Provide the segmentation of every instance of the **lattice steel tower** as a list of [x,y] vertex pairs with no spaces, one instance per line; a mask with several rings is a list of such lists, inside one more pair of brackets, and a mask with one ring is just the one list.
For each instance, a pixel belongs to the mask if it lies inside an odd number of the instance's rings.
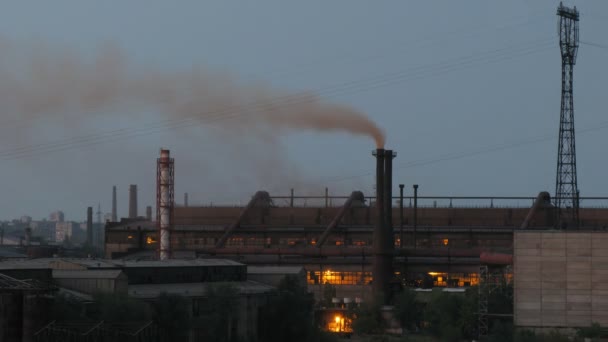
[[555,199],[555,205],[558,209],[558,218],[556,222],[576,227],[578,223],[579,194],[577,184],[577,176],[573,98],[573,70],[576,60],[579,41],[579,13],[576,8],[567,8],[561,2],[557,12],[559,19],[559,26],[560,46],[562,61],[562,88],[557,167]]

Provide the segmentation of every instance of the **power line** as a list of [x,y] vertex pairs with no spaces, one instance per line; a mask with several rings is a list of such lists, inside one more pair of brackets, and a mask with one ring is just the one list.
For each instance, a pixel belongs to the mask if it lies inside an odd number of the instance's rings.
[[[166,129],[172,129],[212,123],[227,119],[239,118],[254,109],[264,109],[270,106],[283,106],[313,102],[311,92],[301,92],[291,95],[276,97],[262,103],[258,101],[249,104],[239,105],[224,108],[218,111],[208,112],[180,119],[168,119],[134,128],[122,128],[95,135],[88,135],[51,142],[29,145],[6,150],[0,152],[0,159],[11,160],[86,146],[95,145],[103,142],[129,139],[134,137],[156,133]],[[442,74],[466,69],[474,66],[495,63],[547,50],[552,43],[553,39],[528,42],[517,48],[510,47],[493,50],[476,57],[463,57],[456,59],[457,62],[446,62],[418,67],[394,73],[390,73],[323,88],[315,92],[325,97],[332,97],[346,95]]]
[[[434,158],[416,160],[403,163],[403,161],[400,166],[394,166],[392,170],[412,168],[420,166],[424,166],[441,162],[461,159],[514,148],[555,140],[559,137],[555,136],[546,136],[537,138],[527,139],[507,144],[498,145],[477,150],[452,153]],[[366,172],[358,174],[344,177],[340,176],[326,179],[322,182],[337,182],[364,177],[373,175],[373,172]],[[608,121],[604,121],[585,129],[575,130],[578,135],[594,131],[601,130],[608,128]]]
[[585,45],[599,48],[608,50],[608,45],[604,44],[594,43],[593,42],[579,41],[580,44],[584,44]]

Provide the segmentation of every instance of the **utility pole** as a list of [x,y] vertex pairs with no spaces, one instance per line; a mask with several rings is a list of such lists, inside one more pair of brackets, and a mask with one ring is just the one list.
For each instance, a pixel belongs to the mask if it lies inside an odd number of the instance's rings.
[[555,202],[557,210],[557,218],[556,222],[562,226],[569,225],[576,228],[579,222],[578,213],[579,204],[578,195],[575,138],[573,95],[573,70],[576,60],[579,41],[579,13],[576,8],[569,8],[560,3],[557,13],[559,20],[560,47],[562,62],[562,81],[561,104],[558,149]]

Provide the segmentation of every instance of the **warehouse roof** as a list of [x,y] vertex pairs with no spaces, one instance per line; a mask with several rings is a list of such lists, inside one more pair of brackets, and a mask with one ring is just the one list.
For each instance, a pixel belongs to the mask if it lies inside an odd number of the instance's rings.
[[195,259],[189,260],[177,259],[163,260],[165,261],[155,260],[148,260],[142,261],[126,260],[91,259],[79,258],[39,258],[41,259],[18,260],[0,261],[0,269],[41,269],[45,268],[64,269],[63,265],[68,264],[80,265],[85,268],[94,269],[99,268],[116,269],[124,267],[128,268],[135,267],[184,267],[219,266],[244,266],[244,264],[234,261],[226,259]]
[[121,276],[126,277],[121,270],[53,270],[53,278],[62,279],[116,279]]
[[304,271],[304,267],[300,266],[247,266],[247,274],[275,274],[279,275],[290,274],[298,274]]
[[240,294],[258,294],[267,293],[273,290],[274,287],[253,281],[245,281],[243,282],[228,282],[206,283],[184,283],[162,284],[145,284],[129,285],[128,292],[129,296],[142,299],[149,299],[158,297],[161,293],[174,294],[189,297],[204,297],[209,286],[226,285],[235,287]]

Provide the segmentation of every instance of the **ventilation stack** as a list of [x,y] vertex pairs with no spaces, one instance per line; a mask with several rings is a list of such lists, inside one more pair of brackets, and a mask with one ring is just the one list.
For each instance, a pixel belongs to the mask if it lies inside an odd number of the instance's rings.
[[157,159],[157,222],[160,238],[159,256],[160,260],[165,260],[169,259],[171,255],[170,240],[170,235],[172,227],[174,210],[174,161],[170,156],[170,150],[160,149],[160,158]]
[[152,208],[151,206],[147,206],[146,209],[146,220],[151,221],[152,221]]
[[391,282],[393,275],[394,239],[392,224],[392,160],[396,154],[391,150],[378,149],[372,153],[376,158],[376,222],[373,233],[373,252],[374,256],[372,268],[373,284],[373,291],[376,296],[382,296],[386,303],[391,297]]
[[112,199],[112,207],[111,218],[112,222],[117,222],[117,203],[116,186],[113,186]]
[[129,190],[129,218],[137,218],[138,214],[137,191],[137,185],[130,185]]
[[86,229],[87,229],[86,236],[86,242],[88,246],[92,246],[93,240],[93,208],[88,206],[87,210],[87,214]]

